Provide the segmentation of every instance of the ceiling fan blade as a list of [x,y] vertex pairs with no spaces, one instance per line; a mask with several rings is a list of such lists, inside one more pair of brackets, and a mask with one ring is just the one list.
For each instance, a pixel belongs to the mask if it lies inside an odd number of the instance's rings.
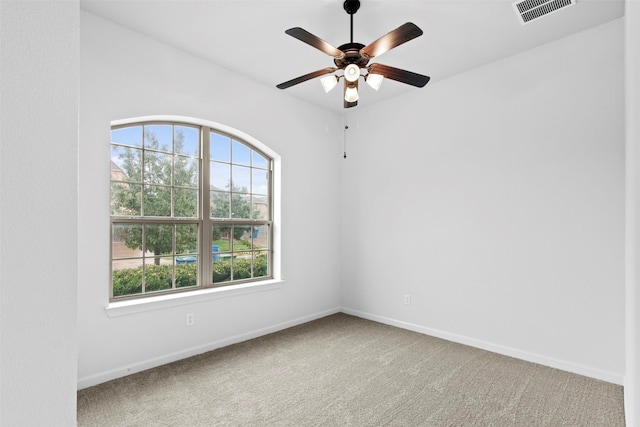
[[[358,101],[357,100],[352,102],[350,102],[345,99],[343,99],[344,103],[343,102],[344,108],[349,108],[354,107],[358,105]],[[345,78],[344,91],[345,93],[349,84],[349,83]],[[358,80],[354,81],[356,82],[350,83],[355,86],[356,90],[358,90]]]
[[324,75],[329,74],[337,70],[337,68],[333,67],[330,67],[315,71],[299,77],[277,85],[276,87],[280,89],[285,89],[298,84],[317,77]]
[[361,55],[367,58],[372,58],[378,56],[387,51],[413,39],[423,34],[423,31],[413,23],[407,22],[396,29],[390,32],[364,47],[360,51]]
[[333,46],[327,42],[299,27],[295,27],[285,31],[285,33],[295,38],[316,48],[330,56],[331,56],[337,59],[342,59],[346,55],[342,51]]
[[370,74],[378,74],[382,75],[386,78],[418,87],[423,87],[430,81],[430,77],[382,64],[371,64],[368,68]]

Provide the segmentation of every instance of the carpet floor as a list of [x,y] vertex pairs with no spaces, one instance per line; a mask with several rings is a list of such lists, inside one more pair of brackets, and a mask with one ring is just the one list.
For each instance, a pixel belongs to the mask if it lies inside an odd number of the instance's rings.
[[555,426],[624,426],[623,390],[620,386],[343,314],[337,314],[271,334],[78,391],[78,426],[107,426]]

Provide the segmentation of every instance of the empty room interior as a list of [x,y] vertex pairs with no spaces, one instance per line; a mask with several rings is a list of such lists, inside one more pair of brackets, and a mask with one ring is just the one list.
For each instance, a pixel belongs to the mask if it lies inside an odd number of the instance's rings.
[[[0,6],[2,117],[0,242],[2,291],[0,425],[76,425],[77,392],[178,361],[337,315],[393,327],[577,375],[623,388],[625,425],[640,426],[637,247],[640,241],[638,186],[640,130],[640,7],[635,0],[575,0],[553,12],[524,23],[512,1],[418,1],[362,0],[356,13],[347,12],[343,1],[81,1],[49,2],[3,1]],[[314,39],[284,30],[301,28],[336,47],[365,46],[410,21],[421,30],[395,46],[369,50],[368,64],[361,63],[357,102],[344,100],[351,87],[341,62]],[[194,184],[177,187],[178,162],[173,163],[173,182],[160,185],[151,181],[152,129],[172,128],[174,149],[165,154],[195,167]],[[116,291],[115,279],[125,260],[140,273],[140,288]],[[150,214],[152,186],[171,190],[166,214]],[[192,157],[177,151],[177,129],[195,130]],[[152,227],[173,229],[168,250],[152,249]],[[138,184],[128,173],[124,152],[145,156]],[[164,263],[169,276],[169,289],[152,290],[151,277]],[[138,188],[138,211],[125,209],[116,195]],[[194,209],[178,215],[179,191],[193,191]],[[230,161],[217,158],[214,139],[232,140]],[[191,248],[180,249],[180,226],[195,231]],[[232,156],[242,148],[252,152],[250,166],[240,167]],[[230,202],[229,215],[215,213],[214,195]],[[125,226],[145,231],[131,244],[120,232]],[[316,70],[322,73],[283,89],[276,86]],[[235,185],[240,169],[250,171],[246,192]],[[144,142],[122,142],[123,130],[136,130]],[[193,271],[194,282],[180,288],[179,271]],[[248,200],[250,214],[240,220],[233,207]],[[385,76],[378,90],[367,85],[377,70]],[[334,75],[336,86],[326,93],[319,80]],[[215,182],[223,165],[230,179],[227,186]],[[230,276],[219,280],[215,266],[229,265]],[[430,77],[419,88],[414,73]],[[395,73],[373,63],[412,71]],[[246,260],[248,275],[237,279]],[[266,190],[257,189],[260,171]]]

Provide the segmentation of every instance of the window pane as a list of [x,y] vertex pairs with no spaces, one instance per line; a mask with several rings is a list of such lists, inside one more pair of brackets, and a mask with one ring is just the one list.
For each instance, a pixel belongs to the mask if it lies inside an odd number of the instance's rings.
[[[144,238],[145,246],[145,252],[146,256],[153,255],[157,256],[162,255],[169,255],[173,254],[173,225],[145,225],[145,234]],[[157,258],[155,262],[159,263],[159,258]]]
[[170,289],[173,287],[173,258],[152,257],[152,258],[145,258],[145,272],[144,277],[145,289],[144,293]]
[[224,162],[230,162],[230,146],[231,140],[227,137],[210,131],[210,159],[219,161]]
[[193,218],[198,217],[198,191],[189,189],[175,188],[173,193],[174,195],[174,217],[189,217]]
[[176,254],[197,254],[198,250],[198,228],[197,224],[178,224],[176,227]]
[[199,156],[199,130],[196,128],[181,126],[174,126],[174,152],[177,153],[193,156]]
[[180,186],[198,188],[198,164],[197,160],[189,157],[179,156],[174,156],[174,186]]
[[250,195],[232,194],[232,210],[231,217],[237,219],[248,219],[252,218],[252,212],[250,199]]
[[156,184],[171,185],[172,155],[150,152],[146,151],[144,155],[144,182],[147,183]]
[[232,263],[233,277],[234,281],[235,280],[247,279],[252,277],[251,252],[241,252],[243,253],[233,254],[237,256],[235,256]]
[[269,242],[269,225],[262,225],[260,226],[255,226],[253,229],[253,241],[254,249],[264,249],[268,248]]
[[142,226],[138,224],[116,224],[112,226],[112,259],[125,258],[142,257]]
[[252,226],[235,226],[233,233],[234,237],[233,244],[233,251],[235,252],[243,250],[248,250],[252,249]]
[[269,219],[270,213],[268,199],[266,196],[253,196],[252,201],[253,199],[253,205],[252,217],[255,219],[262,219],[266,220]]
[[171,187],[149,186],[145,186],[144,191],[144,216],[171,216]]
[[264,170],[256,169],[252,169],[252,187],[251,192],[255,194],[265,195],[269,195],[268,175],[268,171]]
[[197,286],[198,282],[198,228],[198,224],[178,224],[176,227],[176,253],[180,255],[175,258],[176,270],[176,288]]
[[112,146],[111,151],[111,180],[115,181],[138,182],[142,182],[141,173],[142,169],[141,164],[142,154],[142,150],[118,146]]
[[268,159],[263,156],[257,152],[256,151],[252,151],[252,166],[256,168],[268,169],[269,162]]
[[231,280],[231,257],[224,257],[220,256],[219,259],[213,261],[212,270],[212,280],[214,284],[218,283],[227,282]]
[[145,149],[150,149],[168,152],[172,151],[172,125],[150,125],[144,127],[144,145]]
[[210,216],[213,218],[230,218],[230,193],[220,192],[210,191]]
[[212,228],[212,279],[214,284],[217,283],[226,282],[231,280],[231,264],[232,256],[230,252],[231,248],[232,234],[232,227],[224,225],[214,225]]
[[118,216],[139,216],[141,213],[141,196],[142,186],[138,185],[115,182],[111,184],[111,215]]
[[247,167],[233,165],[232,168],[232,185],[233,183],[232,191],[237,192],[246,193],[250,193],[251,183],[251,169]]
[[260,252],[255,252],[253,260],[253,277],[265,277],[269,275],[268,266],[268,252],[264,251]]
[[190,287],[197,286],[198,269],[197,258],[196,256],[189,256],[189,262],[184,262],[180,263],[180,258],[177,258],[176,269],[176,288]]
[[231,226],[216,225],[212,227],[212,244],[213,260],[216,261],[220,259],[220,256],[217,255],[221,253],[228,253],[231,249]]
[[229,186],[231,178],[231,172],[230,165],[221,163],[214,162],[210,162],[211,165],[210,170],[210,185],[212,190],[222,190],[229,189]]
[[237,164],[243,165],[250,166],[251,152],[250,148],[240,142],[234,140],[232,143],[232,163]]
[[142,126],[134,126],[132,127],[127,127],[123,128],[115,129],[111,131],[111,142],[113,143],[131,146],[140,147],[142,146]]
[[112,276],[113,296],[115,297],[128,295],[139,294],[142,292],[142,278],[143,276],[142,259],[135,259],[131,260],[114,260],[112,263]]

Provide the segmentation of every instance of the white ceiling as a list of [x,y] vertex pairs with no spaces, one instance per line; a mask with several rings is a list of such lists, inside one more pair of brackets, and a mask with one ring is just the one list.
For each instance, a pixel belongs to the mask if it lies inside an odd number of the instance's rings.
[[[318,50],[283,33],[286,29],[299,26],[337,47],[350,41],[349,15],[343,10],[343,0],[232,0],[81,0],[81,8],[275,88],[277,84],[322,68],[333,66],[333,59]],[[525,25],[519,23],[510,0],[361,0],[361,8],[354,16],[354,41],[366,45],[406,22],[413,22],[423,30],[423,35],[373,59],[370,63],[381,63],[430,76],[432,80],[422,89],[386,79],[378,93],[364,84],[360,85],[360,107],[412,91],[425,91],[436,82],[551,41],[604,23],[624,15],[624,0],[577,0],[577,4]],[[342,92],[338,87],[326,95],[317,78],[282,91],[280,96],[293,96],[335,112],[343,112]]]

